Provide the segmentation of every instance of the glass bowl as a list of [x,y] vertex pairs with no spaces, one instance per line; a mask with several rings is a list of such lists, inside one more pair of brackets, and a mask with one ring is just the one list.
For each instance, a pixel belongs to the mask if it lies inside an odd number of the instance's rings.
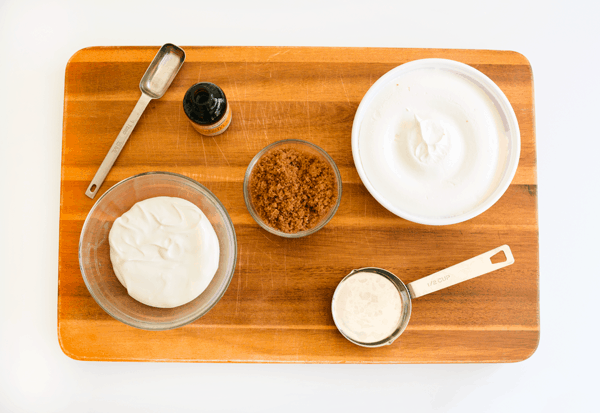
[[[84,281],[93,298],[109,315],[130,326],[148,330],[164,330],[176,328],[192,322],[207,313],[222,297],[229,285],[234,273],[237,259],[237,246],[235,230],[228,214],[221,202],[207,189],[196,181],[182,175],[164,172],[148,172],[128,178],[114,185],[101,196],[91,209],[83,225],[79,246],[79,264]],[[114,221],[139,201],[158,196],[168,196],[186,199],[200,208],[211,223],[218,237],[220,250],[219,267],[207,289],[191,302],[175,308],[155,308],[138,302],[129,295],[114,273],[111,262],[108,235]]]
[[[309,142],[295,139],[288,139],[275,142],[262,149],[252,160],[249,165],[245,174],[243,186],[244,197],[248,211],[253,218],[262,228],[271,233],[282,237],[291,238],[298,238],[310,235],[318,231],[326,225],[332,218],[335,214],[341,202],[342,190],[342,180],[337,166],[331,157],[321,148]],[[334,173],[337,191],[337,199],[335,204],[329,212],[322,219],[318,224],[311,229],[294,233],[288,233],[275,229],[264,222],[254,207],[249,188],[251,175],[255,166],[261,158],[270,153],[274,150],[283,148],[293,148],[316,156],[323,161],[330,165]]]

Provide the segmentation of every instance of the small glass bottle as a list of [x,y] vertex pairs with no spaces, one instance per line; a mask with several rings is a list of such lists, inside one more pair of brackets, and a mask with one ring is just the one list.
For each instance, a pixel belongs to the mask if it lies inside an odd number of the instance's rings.
[[213,83],[205,82],[194,84],[186,93],[183,100],[183,105],[184,111],[196,131],[205,136],[215,136],[224,132],[230,125],[232,116],[230,106],[222,89]]

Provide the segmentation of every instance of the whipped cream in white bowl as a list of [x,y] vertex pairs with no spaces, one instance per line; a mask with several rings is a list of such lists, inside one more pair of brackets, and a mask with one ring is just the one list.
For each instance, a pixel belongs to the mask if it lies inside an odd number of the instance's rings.
[[520,155],[520,132],[516,116],[507,98],[497,85],[483,73],[463,63],[444,59],[423,59],[404,64],[391,70],[374,83],[362,100],[356,113],[352,131],[352,147],[354,162],[362,182],[378,202],[392,213],[413,222],[430,225],[447,225],[466,221],[486,211],[503,195],[515,175]]

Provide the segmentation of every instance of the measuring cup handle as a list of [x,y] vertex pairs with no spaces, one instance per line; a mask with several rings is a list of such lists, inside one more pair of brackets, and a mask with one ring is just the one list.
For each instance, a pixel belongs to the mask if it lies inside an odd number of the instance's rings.
[[[514,263],[514,258],[508,245],[504,245],[475,257],[440,271],[415,281],[407,285],[412,298],[417,298],[485,274],[505,267]],[[506,261],[494,264],[490,259],[495,255],[501,251],[506,255]]]

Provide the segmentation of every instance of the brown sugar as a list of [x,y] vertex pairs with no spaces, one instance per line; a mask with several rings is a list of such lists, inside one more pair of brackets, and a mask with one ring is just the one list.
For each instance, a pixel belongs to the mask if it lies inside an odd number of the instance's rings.
[[263,221],[269,226],[286,233],[293,233],[308,230],[314,227],[326,216],[336,203],[337,199],[336,177],[330,164],[313,154],[292,148],[284,148],[274,150],[261,158],[257,163],[250,178],[250,194],[255,210]]

